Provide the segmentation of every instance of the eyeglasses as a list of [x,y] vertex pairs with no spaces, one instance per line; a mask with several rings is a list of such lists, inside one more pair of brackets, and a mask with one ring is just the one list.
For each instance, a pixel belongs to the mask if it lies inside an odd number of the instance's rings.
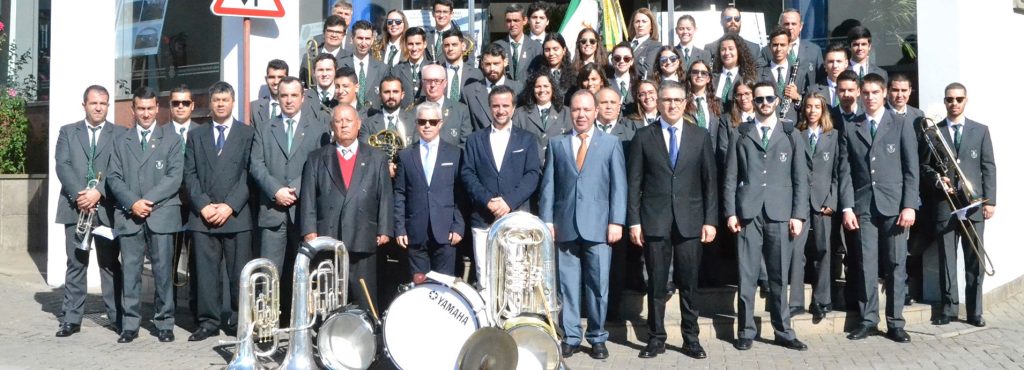
[[723,22],[729,22],[731,21],[740,22],[741,18],[740,16],[723,16],[722,18]]
[[619,55],[613,55],[611,59],[615,62],[623,62],[628,63],[632,61],[634,59],[630,56],[626,55],[625,56]]
[[669,56],[661,57],[659,59],[660,64],[665,64],[677,62],[679,59],[677,56],[673,55]]
[[444,79],[423,79],[422,81],[428,84],[442,84],[446,82],[448,80]]
[[579,44],[583,45],[587,45],[587,44],[591,45],[595,45],[597,44],[597,40],[588,38],[589,39],[581,39],[579,40]]
[[417,124],[420,126],[430,125],[431,126],[436,126],[440,125],[441,121],[441,119],[417,119]]
[[689,72],[691,76],[695,76],[706,77],[710,76],[709,72],[705,70],[693,70]]
[[342,30],[336,30],[328,29],[324,31],[325,34],[330,35],[344,35],[345,32]]
[[944,99],[945,103],[950,104],[951,104],[955,101],[957,103],[962,103],[965,101],[966,97],[945,97]]
[[681,98],[662,98],[659,100],[663,103],[666,103],[682,105],[685,101],[685,99]]
[[774,104],[777,98],[778,97],[771,95],[773,96],[759,96],[754,98],[753,100],[755,104],[759,105],[767,103],[768,104]]
[[173,100],[169,102],[172,107],[174,107],[190,106],[193,102],[191,100]]
[[403,24],[403,20],[399,19],[387,19],[384,23],[388,26],[397,25],[401,25]]

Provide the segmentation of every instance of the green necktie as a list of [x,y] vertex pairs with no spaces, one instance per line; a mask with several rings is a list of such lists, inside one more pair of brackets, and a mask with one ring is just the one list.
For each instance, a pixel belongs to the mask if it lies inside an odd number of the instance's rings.
[[285,121],[287,125],[287,137],[288,141],[287,150],[290,154],[291,150],[294,136],[294,127],[295,121],[290,118]]
[[959,152],[961,144],[962,138],[961,132],[962,126],[962,124],[955,124],[953,125],[954,131],[954,143],[955,149],[958,153]]
[[389,130],[394,130],[395,128],[394,119],[394,115],[392,115],[387,117],[387,124],[386,129]]
[[796,45],[794,44],[795,45],[791,45],[791,50],[789,51],[788,58],[788,63],[791,65],[795,64],[797,56],[795,51]]
[[623,100],[624,102],[628,92],[625,81],[620,81],[619,84],[619,90],[622,102]]
[[94,165],[95,159],[97,152],[97,135],[101,127],[88,127],[91,131],[90,144],[90,154],[88,160],[88,171],[87,179],[90,180],[96,178],[96,173]]
[[878,122],[872,119],[871,121],[870,119],[870,134],[873,140],[875,137],[878,127]]
[[759,127],[762,132],[761,142],[764,149],[767,149],[770,137],[769,138],[769,133],[770,127],[766,126]]
[[452,77],[449,96],[448,98],[454,101],[458,101],[460,96],[460,85],[459,66],[451,66],[451,68],[454,72],[453,79]]
[[271,107],[271,118],[275,118],[276,117],[280,114],[279,108],[279,104],[276,102],[272,102],[270,103]]
[[723,100],[727,102],[731,100],[731,91],[733,87],[732,73],[727,71],[726,77],[725,84],[722,95]]
[[389,66],[393,66],[394,65],[394,61],[398,51],[396,46],[392,45],[390,45],[389,50],[388,64]]
[[635,39],[631,41],[631,49],[635,52],[638,46],[639,46],[639,42]]
[[859,65],[858,79],[862,81],[865,74],[865,69],[863,65],[861,65],[860,67]]
[[186,136],[185,131],[186,133],[186,128],[180,128],[179,130],[179,134],[182,140],[181,147],[180,152],[181,150],[181,155],[184,156],[186,148]]
[[610,133],[609,130],[611,127],[611,125],[609,123],[608,125],[602,124],[598,124],[599,129],[604,132],[606,133]]
[[360,61],[359,66],[359,73],[358,77],[359,87],[357,97],[358,101],[357,102],[357,108],[361,108],[364,100],[365,95],[366,83],[366,75],[363,61]]
[[687,67],[687,69],[690,64],[690,47],[689,49],[688,47],[683,49],[684,53],[684,60]]
[[141,148],[144,154],[147,150],[147,146],[148,142],[147,137],[149,135],[151,131],[149,130],[142,130],[141,133],[142,138],[141,139]]
[[815,152],[817,142],[818,142],[819,135],[816,131],[812,131],[810,135],[810,150],[812,154]]
[[777,91],[779,96],[780,96],[784,95],[785,81],[784,71],[784,67],[778,67],[777,69],[778,73],[777,74]]
[[833,107],[838,106],[838,98],[837,94],[835,90],[833,90],[831,96],[832,94],[832,105]]
[[512,48],[512,78],[515,78],[518,69],[519,49],[520,43],[515,42],[511,42]]
[[546,131],[546,129],[548,125],[549,112],[550,108],[543,108],[545,109],[540,109],[542,126],[543,126]]
[[707,119],[705,111],[703,104],[703,97],[696,97],[697,113],[697,126],[703,128],[707,128]]
[[442,57],[442,46],[441,31],[436,31],[435,34],[435,46],[434,53],[433,57],[435,61],[440,61]]

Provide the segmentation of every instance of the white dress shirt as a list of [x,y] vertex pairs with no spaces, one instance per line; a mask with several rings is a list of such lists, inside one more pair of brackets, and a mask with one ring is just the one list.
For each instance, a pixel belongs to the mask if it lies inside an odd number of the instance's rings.
[[[770,138],[773,132],[777,122],[778,121],[775,114],[768,116],[768,119],[764,122],[760,121],[757,117],[754,118],[754,122],[759,139],[763,140],[765,134]],[[767,133],[762,132],[762,127],[769,127]]]
[[357,154],[359,140],[355,140],[348,146],[344,146],[340,143],[336,143],[336,149],[342,156],[346,160],[350,159]]
[[218,123],[215,121],[212,122],[211,127],[213,134],[214,145],[216,145],[217,139],[218,134],[219,136],[219,131],[216,127],[221,125],[226,126],[226,128],[223,133],[225,143],[226,143],[233,125],[233,119],[228,118],[224,123]]
[[[954,129],[955,125],[960,125],[961,135],[965,132],[963,131],[965,122],[965,117],[961,116],[959,121],[954,121],[947,117],[946,120],[948,123],[948,127],[949,137],[955,141],[956,136],[955,134],[956,130]],[[953,144],[952,142],[949,144]]]
[[[188,134],[191,124],[192,124],[190,119],[184,123],[178,123],[172,120],[171,122],[174,129],[174,133],[178,135],[182,138],[183,142],[187,142]],[[184,131],[181,130],[184,129]]]
[[671,145],[670,144],[671,134],[669,131],[669,127],[676,127],[676,140],[677,148],[682,149],[680,146],[681,142],[682,124],[683,119],[673,124],[671,124],[664,120],[664,118],[659,119],[663,133],[664,138],[667,152],[670,152]]
[[141,126],[141,124],[136,123],[135,125],[138,139],[139,138],[140,143],[143,142],[142,131],[148,131],[145,138],[145,142],[149,142],[153,137],[153,135],[156,130],[157,126],[156,122],[153,123],[148,129]]
[[396,109],[395,111],[389,113],[386,109],[382,111],[384,115],[383,123],[387,126],[389,118],[393,118],[393,122],[395,126],[395,130],[399,133],[399,135],[402,139],[407,138],[406,129],[400,118],[400,109]]
[[[438,143],[439,135],[429,142],[420,139],[420,155],[424,170],[428,167],[428,163],[430,168],[436,169],[436,163],[439,147]],[[426,178],[429,187],[431,180],[431,175]]]
[[[571,142],[572,148],[571,147],[574,160],[578,160],[576,157],[583,141],[580,139],[579,134],[576,130],[572,130]],[[595,133],[594,126],[591,126],[585,133],[587,136],[585,140],[589,146],[592,141],[594,133]]]
[[352,57],[353,63],[353,67],[355,71],[357,80],[361,70],[364,74],[364,77],[368,77],[368,68],[370,63],[370,59],[369,54],[365,54],[363,58],[358,58],[354,53]]
[[402,49],[401,45],[397,42],[389,42],[385,46],[386,53],[383,62],[386,64],[391,57],[391,48],[394,47],[396,54],[394,58],[394,64],[390,64],[389,66],[393,66],[398,64],[402,57],[401,53]]
[[[770,64],[771,71],[773,76],[773,83],[777,82],[780,78],[780,74],[779,68],[782,67],[782,73],[781,77],[785,84],[790,81],[787,81],[788,77],[789,66],[788,61],[785,61],[781,64],[776,64],[773,60]],[[781,95],[782,93],[780,90],[779,94]]]
[[860,68],[863,67],[864,75],[867,75],[870,71],[869,64],[868,60],[863,61],[863,63],[857,63],[852,60],[850,62],[850,70],[856,74],[860,75]]
[[542,43],[546,37],[547,32],[542,33],[538,35],[534,35],[531,31],[529,34],[530,39],[535,40]]
[[718,85],[716,89],[716,96],[722,99],[722,96],[727,78],[731,73],[731,81],[735,84],[739,77],[740,79],[739,70],[738,66],[731,69],[726,69],[724,66],[719,77]]
[[[86,131],[88,135],[90,140],[96,142],[98,147],[100,140],[101,134],[106,122],[102,122],[95,126],[91,125],[87,120],[86,125],[87,129]],[[99,128],[93,131],[92,128]],[[86,148],[87,150],[90,148]]]
[[496,167],[500,173],[506,150],[509,142],[512,125],[508,123],[505,128],[499,129],[492,125],[490,129],[489,140],[491,145],[492,155],[494,159]]

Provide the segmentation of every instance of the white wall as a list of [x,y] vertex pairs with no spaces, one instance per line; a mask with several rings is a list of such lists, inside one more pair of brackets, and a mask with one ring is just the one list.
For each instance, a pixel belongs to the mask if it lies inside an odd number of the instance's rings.
[[[300,5],[298,1],[286,1],[282,3],[285,8],[285,17],[276,20],[266,19],[252,19],[250,42],[250,74],[247,86],[250,100],[256,100],[260,95],[261,89],[265,84],[264,79],[267,62],[273,59],[281,59],[288,63],[291,75],[297,76],[299,69],[299,50],[295,41],[299,39]],[[243,91],[240,83],[243,79],[242,49],[243,35],[243,17],[225,17],[222,23],[222,59],[221,78],[232,85],[236,91],[236,116],[241,121],[243,109]]]
[[[115,72],[114,68],[116,0],[53,0],[52,5],[51,61],[50,70],[51,82],[48,138],[50,151],[49,182],[47,212],[48,230],[47,283],[52,286],[63,285],[66,268],[66,255],[63,225],[52,223],[55,218],[60,186],[55,173],[55,162],[52,158],[60,127],[65,124],[84,119],[85,114],[82,105],[82,94],[88,86],[95,84],[102,85],[109,91],[115,91]],[[99,279],[94,255],[90,261],[89,286],[98,286]],[[113,99],[111,99],[111,107],[107,119],[113,121]]]
[[[969,118],[988,125],[992,135],[998,172],[998,201],[996,216],[986,223],[985,246],[994,263],[996,275],[985,280],[983,289],[987,292],[1024,275],[1024,250],[1021,245],[1020,223],[1024,218],[1021,213],[1024,208],[1024,192],[1017,191],[1024,181],[1019,159],[1024,157],[1024,148],[1015,138],[1024,138],[1024,130],[1019,113],[1024,97],[1020,90],[1024,83],[1024,74],[1020,73],[1019,62],[1024,55],[1024,15],[1013,13],[1011,0],[918,0],[918,41],[920,86],[918,90],[922,110],[944,112],[941,103],[946,85],[954,81],[962,83],[967,87],[969,101],[966,113]],[[1002,61],[1001,66],[991,62]]]

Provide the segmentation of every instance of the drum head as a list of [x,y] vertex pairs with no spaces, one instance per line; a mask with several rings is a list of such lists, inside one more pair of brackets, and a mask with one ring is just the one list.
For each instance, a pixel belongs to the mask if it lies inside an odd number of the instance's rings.
[[479,322],[473,311],[471,304],[458,292],[444,285],[433,283],[424,283],[400,294],[392,302],[383,318],[383,334],[385,347],[388,354],[397,367],[408,370],[431,369],[452,370],[455,366],[462,346],[466,341],[479,327]]
[[518,348],[518,364],[517,369],[522,370],[541,370],[558,369],[561,359],[559,345],[555,339],[548,333],[546,329],[540,326],[526,324],[511,328],[508,332],[514,340]]
[[518,361],[517,354],[518,350],[515,341],[506,331],[492,327],[484,327],[473,333],[463,346],[459,355],[457,370],[478,370],[482,369],[495,370],[516,370]]
[[318,350],[322,363],[326,368],[334,370],[367,369],[375,359],[377,344],[372,325],[367,315],[360,309],[349,308],[333,314],[325,320],[317,334]]

